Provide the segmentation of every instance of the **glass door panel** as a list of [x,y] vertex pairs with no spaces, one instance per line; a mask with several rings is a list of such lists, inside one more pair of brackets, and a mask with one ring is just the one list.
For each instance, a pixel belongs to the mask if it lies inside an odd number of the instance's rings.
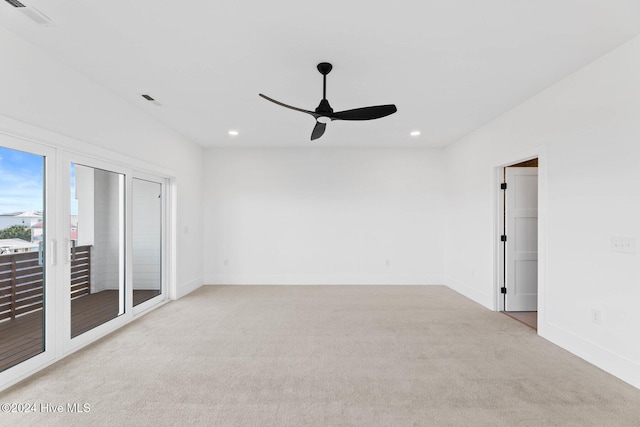
[[125,246],[125,176],[119,173],[73,163],[71,163],[71,209],[69,246],[71,266],[71,328],[70,333],[72,338],[80,335],[123,314],[125,310],[124,300],[125,292],[124,250]]
[[162,184],[137,178],[133,178],[132,189],[133,220],[132,225],[132,270],[133,306],[138,305],[161,294],[162,290]]
[[0,344],[0,372],[17,365],[45,351],[45,306],[44,302],[45,288],[45,264],[44,259],[45,237],[45,179],[45,157],[0,146]]

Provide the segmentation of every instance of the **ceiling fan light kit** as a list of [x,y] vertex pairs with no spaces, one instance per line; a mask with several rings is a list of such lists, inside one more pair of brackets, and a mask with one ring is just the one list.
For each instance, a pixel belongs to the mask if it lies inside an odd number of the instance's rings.
[[365,107],[337,112],[334,111],[326,97],[326,80],[327,76],[332,70],[332,64],[325,62],[317,64],[317,69],[323,76],[323,97],[315,111],[306,110],[285,104],[260,93],[259,96],[280,106],[309,114],[317,120],[311,135],[311,141],[320,138],[324,133],[328,122],[335,120],[369,120],[381,118],[397,112],[396,105],[392,104]]

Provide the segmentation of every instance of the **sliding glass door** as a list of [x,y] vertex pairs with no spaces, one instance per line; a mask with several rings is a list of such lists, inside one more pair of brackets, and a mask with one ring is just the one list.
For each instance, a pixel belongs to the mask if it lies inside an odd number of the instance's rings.
[[69,224],[70,282],[71,287],[69,296],[71,305],[70,337],[74,338],[125,313],[125,174],[71,162],[70,165],[71,191]]
[[126,324],[137,315],[166,300],[167,258],[167,189],[166,178],[142,173],[128,167],[9,136],[0,132],[0,389]]
[[0,349],[0,374],[47,351],[46,339],[47,319],[50,310],[46,300],[47,289],[51,286],[49,279],[53,277],[50,273],[47,263],[48,232],[46,210],[47,155],[50,150],[33,144],[28,144],[35,152],[23,151],[0,145]]

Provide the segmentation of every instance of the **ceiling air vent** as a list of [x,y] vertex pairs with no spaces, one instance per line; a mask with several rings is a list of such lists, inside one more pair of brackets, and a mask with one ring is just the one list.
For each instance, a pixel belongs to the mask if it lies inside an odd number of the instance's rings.
[[150,95],[146,94],[142,94],[141,96],[152,103],[153,104],[157,106],[161,106],[161,104],[152,97]]
[[24,8],[25,6],[25,5],[16,0],[4,0],[8,3],[14,6],[15,7],[20,8]]

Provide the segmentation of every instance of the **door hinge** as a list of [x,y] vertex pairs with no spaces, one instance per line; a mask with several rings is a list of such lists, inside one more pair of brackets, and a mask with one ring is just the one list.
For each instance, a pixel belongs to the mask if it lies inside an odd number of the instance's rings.
[[507,183],[501,183],[500,185],[500,189],[502,190],[506,190],[507,188]]
[[506,242],[507,240],[507,236],[505,235],[501,235],[500,239],[502,242]]
[[501,287],[501,294],[506,294],[507,292],[507,288],[505,287]]

